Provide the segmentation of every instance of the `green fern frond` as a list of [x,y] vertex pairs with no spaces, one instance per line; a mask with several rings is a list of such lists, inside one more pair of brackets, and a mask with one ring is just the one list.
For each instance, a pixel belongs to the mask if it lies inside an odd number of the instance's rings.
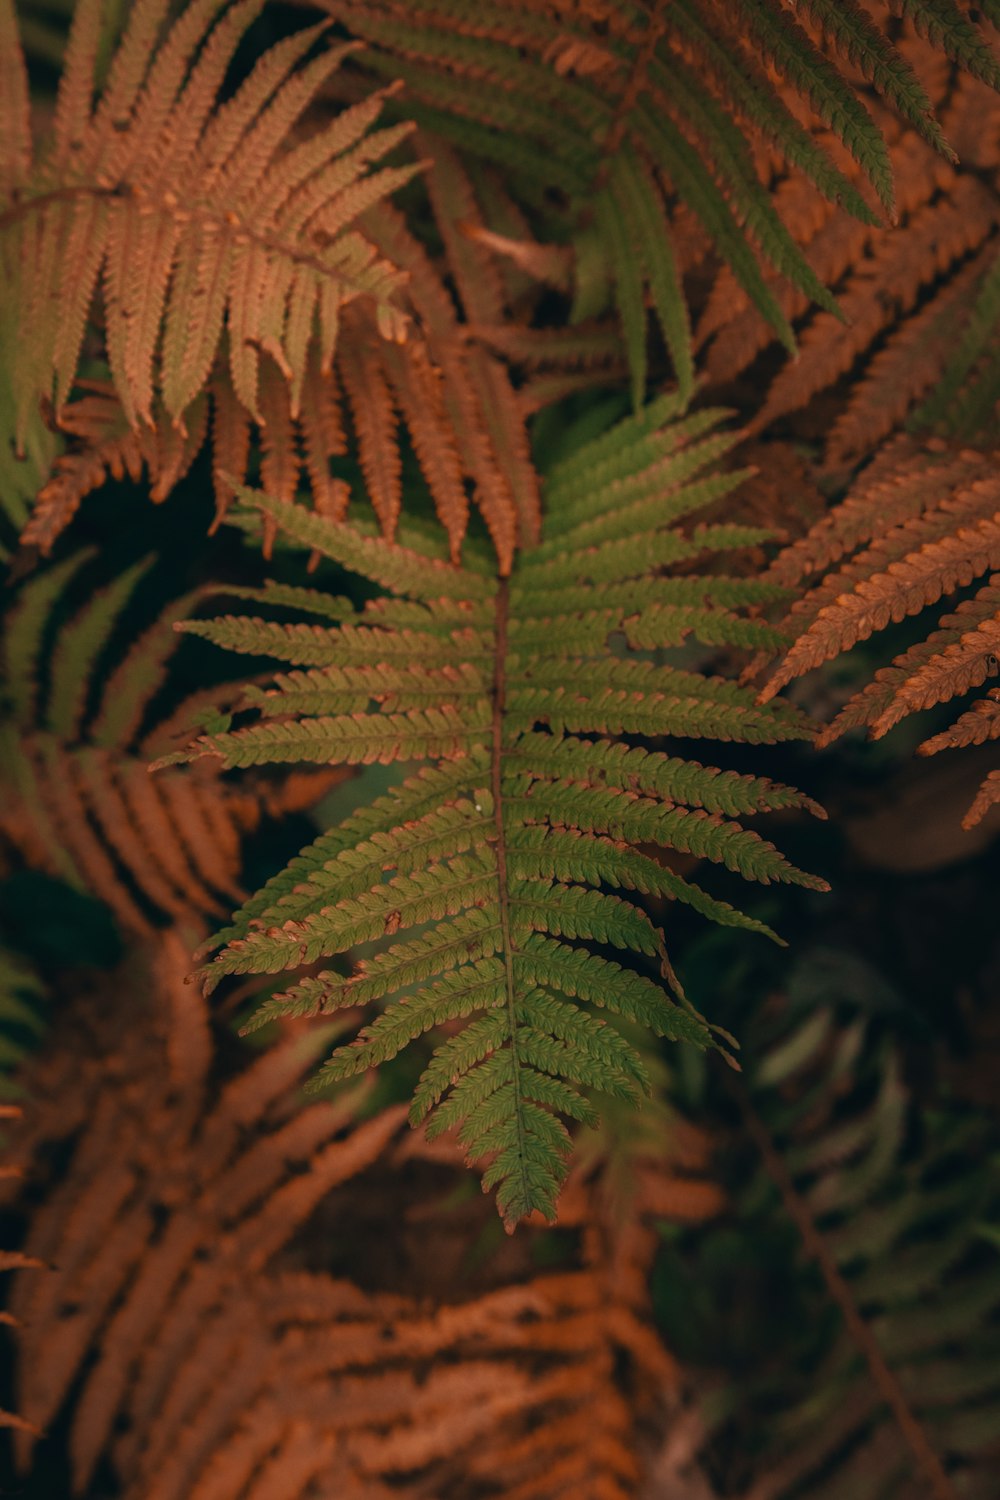
[[[416,1092],[414,1119],[430,1114],[432,1131],[455,1126],[470,1158],[492,1157],[487,1174],[508,1227],[535,1209],[552,1216],[571,1140],[559,1118],[592,1120],[591,1090],[632,1097],[644,1080],[640,1061],[614,1027],[615,1016],[704,1049],[716,1045],[711,1028],[676,994],[662,937],[641,904],[645,895],[682,901],[717,922],[774,934],[633,847],[636,843],[687,853],[763,883],[778,879],[823,888],[736,818],[771,808],[816,806],[791,788],[616,741],[617,735],[710,737],[756,742],[809,734],[804,719],[789,705],[763,710],[735,683],[660,664],[634,645],[623,654],[616,640],[662,644],[695,633],[712,640],[756,640],[763,629],[721,605],[758,598],[754,586],[709,575],[665,576],[658,566],[741,540],[737,530],[677,527],[719,481],[701,477],[732,439],[710,434],[719,413],[665,421],[682,403],[676,397],[602,435],[550,476],[551,536],[523,554],[510,580],[489,574],[472,548],[465,568],[436,561],[417,546],[374,544],[356,530],[244,489],[242,501],[278,524],[279,532],[393,590],[349,617],[306,594],[272,591],[274,602],[299,604],[323,623],[278,626],[249,616],[190,622],[186,629],[229,648],[290,659],[309,670],[280,674],[272,687],[247,690],[259,721],[199,737],[182,758],[216,757],[227,767],[304,760],[335,764],[431,762],[320,838],[239,911],[202,972],[209,987],[231,974],[278,973],[358,951],[353,972],[310,976],[270,1001],[255,1021],[365,1004],[378,1012],[326,1065],[319,1081],[333,1082],[376,1067],[442,1024],[469,1020],[430,1061]],[[608,582],[592,583],[592,559],[602,560],[603,522],[612,510],[621,541]],[[557,564],[558,585],[543,575]]]

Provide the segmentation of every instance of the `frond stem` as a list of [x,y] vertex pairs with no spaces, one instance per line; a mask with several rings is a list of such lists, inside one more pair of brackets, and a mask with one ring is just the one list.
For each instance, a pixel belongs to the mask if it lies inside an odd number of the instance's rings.
[[51,190],[30,198],[25,198],[15,194],[12,206],[0,214],[0,233],[31,212],[42,210],[51,203],[71,201],[76,198],[103,198],[110,199],[123,196],[118,188],[104,187],[94,184],[79,184]]
[[[505,979],[505,992],[512,1063],[512,1071],[519,1158],[522,1164],[522,1191],[525,1201],[530,1191],[523,1165],[526,1161],[526,1144],[521,1110],[520,1067],[517,1046],[516,992],[514,975],[506,860],[502,781],[503,727],[506,688],[505,677],[509,607],[509,581],[505,576],[498,580],[495,617],[495,652],[492,696],[491,790],[497,834],[496,858],[499,906]],[[513,1232],[513,1224],[507,1223],[508,1232]]]
[[147,198],[129,183],[106,187],[92,182],[54,189],[29,199],[22,199],[0,214],[0,233],[31,212],[42,211],[51,203],[82,198],[93,198],[109,200],[131,200],[136,203],[143,203],[186,224],[196,221],[203,227],[238,236],[248,243],[310,269],[325,277],[335,277],[348,284],[351,280],[340,267],[332,268],[318,256],[301,247],[254,229],[245,220],[180,201],[169,189],[158,197]]
[[666,27],[665,11],[667,0],[655,0],[646,18],[646,28],[635,54],[629,76],[618,102],[601,150],[603,158],[594,184],[595,188],[601,188],[606,181],[610,166],[610,160],[621,147],[628,125],[628,119],[638,99],[657,45]]

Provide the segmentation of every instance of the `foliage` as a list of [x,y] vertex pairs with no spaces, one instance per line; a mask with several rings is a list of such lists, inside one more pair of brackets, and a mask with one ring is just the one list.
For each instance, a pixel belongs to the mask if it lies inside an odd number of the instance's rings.
[[[531,479],[517,455],[524,445],[501,369],[489,354],[458,348],[448,293],[407,229],[391,218],[369,233],[358,227],[365,213],[420,169],[417,162],[365,172],[406,139],[408,125],[372,131],[385,95],[377,91],[301,140],[296,125],[351,47],[316,48],[323,25],[291,35],[262,56],[234,95],[216,107],[233,53],[263,0],[225,7],[224,0],[190,4],[161,40],[166,0],[142,0],[133,7],[96,107],[92,103],[94,65],[101,45],[101,0],[86,0],[75,9],[51,140],[36,160],[11,0],[2,0],[0,30],[4,56],[0,214],[4,327],[16,321],[15,357],[5,374],[16,397],[13,427],[0,449],[32,450],[38,398],[52,402],[58,426],[77,442],[44,489],[21,539],[49,550],[85,495],[111,474],[149,472],[153,497],[163,499],[189,467],[211,426],[216,458],[217,510],[227,508],[230,476],[246,469],[252,421],[261,429],[263,479],[273,492],[291,499],[304,465],[318,510],[340,516],[350,492],[329,466],[346,448],[341,384],[346,392],[372,501],[386,535],[392,536],[402,504],[395,413],[401,411],[455,551],[466,527],[468,478],[503,554],[509,555],[518,524],[531,530]],[[107,367],[111,384],[71,402],[84,354],[90,371]],[[400,288],[410,278],[419,328],[409,341]],[[4,501],[16,521],[21,509],[11,494]]]
[[[797,293],[839,315],[826,279],[804,256],[758,176],[758,160],[773,155],[831,202],[840,203],[863,225],[896,218],[896,183],[886,134],[862,98],[857,82],[866,82],[945,163],[955,157],[908,52],[886,35],[884,10],[875,20],[863,6],[822,1],[789,9],[771,0],[674,0],[668,4],[497,3],[316,0],[320,7],[376,49],[360,61],[378,77],[405,80],[407,115],[458,145],[464,153],[501,166],[505,182],[530,202],[556,190],[566,203],[576,313],[581,318],[614,297],[629,358],[633,401],[639,404],[646,384],[646,300],[657,318],[681,392],[692,389],[693,359],[682,280],[684,265],[670,222],[677,202],[684,204],[748,301],[791,350],[793,332],[765,266]],[[974,25],[952,0],[904,7],[918,32],[991,89],[1000,83],[998,63]],[[803,124],[803,101],[830,132],[827,147]]]
[[[782,1275],[798,1285],[802,1300],[793,1323],[783,1325],[780,1305],[773,1308],[775,1332],[788,1345],[726,1399],[716,1398],[716,1444],[721,1458],[736,1429],[741,1492],[776,1500],[854,1494],[888,1500],[897,1495],[988,1496],[995,1484],[995,1448],[1000,1412],[1000,1368],[996,1356],[996,1321],[1000,1304],[1000,1266],[984,1231],[996,1211],[995,1184],[968,1166],[997,1150],[993,1124],[955,1101],[915,1099],[905,1075],[905,1058],[884,1023],[859,1011],[809,1005],[801,983],[797,1004],[775,1001],[747,1039],[745,1080],[736,1085],[739,1125],[760,1152],[755,1170],[741,1174],[732,1211],[744,1239],[778,1243],[781,1230],[792,1231],[814,1268],[810,1276],[792,1253]],[[687,1253],[716,1260],[725,1229],[691,1236]],[[797,1375],[791,1383],[781,1354],[794,1359]],[[775,1297],[791,1296],[787,1281]]]
[[[788,622],[799,632],[761,696],[767,698],[795,677],[845,651],[872,634],[923,610],[1000,565],[1000,520],[994,454],[957,447],[940,439],[922,443],[903,436],[885,449],[839,506],[778,558],[771,571],[776,580],[792,584],[815,572],[818,581],[794,605]],[[882,736],[908,715],[968,694],[997,672],[1000,653],[1000,578],[996,574],[942,617],[932,634],[908,648],[852,697],[818,739],[824,745],[849,728],[867,727],[874,738]],[[923,755],[1000,737],[1000,690],[992,687],[952,724],[921,743]],[[989,773],[963,822],[972,828],[1000,798],[1000,770]]]
[[[392,590],[357,610],[346,600],[275,589],[273,599],[340,623],[278,624],[242,615],[188,623],[184,628],[233,650],[276,656],[296,669],[247,694],[261,722],[199,737],[192,749],[160,764],[214,755],[229,769],[275,762],[428,763],[377,802],[324,835],[240,911],[205,974],[211,988],[226,974],[275,973],[391,938],[346,977],[332,970],[307,978],[268,1004],[254,1022],[382,1002],[382,1012],[327,1063],[321,1076],[333,1082],[386,1062],[429,1029],[475,1015],[434,1054],[420,1078],[410,1116],[436,1132],[456,1124],[471,1160],[492,1156],[483,1185],[498,1187],[498,1207],[509,1227],[535,1209],[552,1216],[570,1140],[557,1115],[592,1121],[589,1089],[637,1099],[648,1084],[640,1059],[615,1028],[591,1015],[595,1005],[673,1040],[711,1046],[711,1029],[684,1001],[661,936],[633,896],[668,896],[724,923],[768,930],[639,851],[641,843],[693,854],[765,884],[778,879],[823,888],[737,819],[743,814],[810,804],[799,792],[763,779],[726,773],[621,740],[670,736],[771,743],[808,733],[794,709],[759,712],[748,693],[729,682],[661,663],[662,652],[688,639],[748,647],[772,640],[770,628],[742,619],[730,609],[768,596],[755,581],[679,570],[685,561],[758,539],[752,528],[681,526],[694,511],[739,479],[704,471],[732,440],[712,432],[718,413],[671,421],[670,399],[594,439],[547,477],[545,535],[537,548],[523,554],[509,582],[469,565],[460,570],[415,547],[392,547],[254,492],[241,493],[293,538]],[[581,941],[624,952],[628,966],[576,945]],[[641,968],[644,957],[674,989],[674,1001]],[[620,636],[634,657],[614,650]]]
[[[599,1159],[568,1190],[564,1228],[582,1226],[584,1241],[572,1264],[427,1299],[401,1287],[383,1290],[295,1264],[288,1242],[322,1197],[334,1193],[338,1239],[350,1241],[351,1181],[396,1139],[402,1111],[392,1108],[359,1125],[352,1120],[358,1092],[301,1109],[293,1088],[330,1032],[293,1023],[279,1045],[221,1083],[206,1005],[183,980],[186,952],[175,936],[150,946],[143,961],[151,985],[141,1027],[122,1027],[125,1007],[102,998],[71,1017],[77,1047],[40,1063],[30,1081],[40,1103],[16,1147],[27,1161],[74,1135],[71,1174],[52,1184],[34,1218],[29,1244],[56,1270],[16,1277],[11,1306],[25,1322],[18,1382],[22,1409],[44,1425],[73,1389],[70,1446],[76,1489],[82,1488],[102,1455],[109,1455],[124,1495],[151,1500],[237,1499],[251,1490],[285,1496],[459,1493],[471,1496],[628,1496],[637,1472],[632,1430],[643,1413],[664,1421],[663,1397],[677,1385],[677,1370],[645,1323],[645,1270],[656,1242],[651,1216],[695,1220],[715,1210],[718,1195],[699,1175],[705,1146],[693,1131],[679,1131],[671,1157],[642,1161],[625,1221],[614,1231],[595,1209],[602,1174]],[[614,1363],[629,1364],[629,1394],[610,1393]],[[397,1161],[392,1177],[399,1192],[412,1151]],[[17,1441],[23,1462],[37,1437],[27,1430]],[[93,1365],[86,1354],[97,1342],[103,1352]]]
[[3,648],[3,689],[7,710],[0,724],[0,783],[5,789],[0,831],[8,853],[105,901],[125,929],[144,934],[165,920],[196,927],[240,896],[241,838],[265,816],[291,811],[317,796],[332,777],[314,774],[277,787],[264,781],[243,789],[226,785],[209,768],[191,778],[168,774],[154,781],[146,773],[149,755],[176,742],[177,724],[188,725],[196,705],[188,701],[150,724],[150,704],[160,701],[177,639],[169,625],[189,612],[197,596],[183,595],[133,641],[111,672],[106,659],[133,595],[150,576],[152,557],[135,564],[73,608],[68,602],[74,581],[93,564],[93,553],[85,549],[23,583],[8,616]]
[[[0,994],[3,1002],[4,1250],[16,1360],[0,1387],[11,1452],[0,1486],[33,1497],[240,1500],[346,1495],[525,1500],[825,1500],[987,1500],[996,1462],[995,915],[1000,629],[997,482],[1000,4],[995,0],[308,0],[0,1],[0,555],[10,564],[0,709]],[[824,947],[837,961],[803,982]]]

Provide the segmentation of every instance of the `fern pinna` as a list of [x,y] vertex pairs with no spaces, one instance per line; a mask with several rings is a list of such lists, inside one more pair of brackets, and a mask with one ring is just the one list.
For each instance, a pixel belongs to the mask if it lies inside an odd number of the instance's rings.
[[[350,975],[332,970],[306,977],[263,1007],[254,1021],[382,1002],[382,1011],[326,1063],[319,1082],[334,1082],[383,1063],[432,1028],[474,1016],[432,1055],[416,1089],[411,1119],[431,1117],[432,1134],[456,1125],[470,1159],[494,1157],[484,1176],[509,1227],[536,1208],[552,1216],[570,1142],[559,1115],[592,1121],[591,1088],[638,1100],[647,1082],[641,1059],[619,1030],[592,1015],[591,1005],[702,1049],[714,1045],[712,1028],[688,1005],[673,978],[661,935],[638,904],[643,896],[682,900],[716,921],[766,932],[766,927],[673,872],[636,845],[684,851],[760,881],[783,880],[823,888],[737,819],[772,808],[815,807],[802,793],[765,779],[706,767],[631,741],[683,736],[767,743],[809,734],[801,714],[788,704],[760,710],[747,691],[727,680],[663,663],[662,651],[689,641],[750,648],[775,641],[775,630],[734,611],[774,596],[760,581],[670,569],[761,538],[760,530],[728,524],[685,530],[679,523],[740,480],[710,467],[734,442],[712,410],[677,419],[679,397],[669,396],[578,449],[548,477],[546,535],[505,580],[472,548],[463,568],[436,557],[417,531],[404,548],[249,490],[242,497],[292,538],[389,590],[359,609],[345,599],[278,585],[245,592],[265,603],[297,606],[328,623],[279,624],[244,615],[186,622],[180,627],[237,651],[277,656],[293,669],[246,695],[261,721],[199,738],[189,750],[159,763],[216,755],[228,768],[282,762],[429,763],[322,837],[242,908],[204,973],[210,987],[231,973],[277,973],[375,943]],[[624,951],[622,963],[580,943]]]

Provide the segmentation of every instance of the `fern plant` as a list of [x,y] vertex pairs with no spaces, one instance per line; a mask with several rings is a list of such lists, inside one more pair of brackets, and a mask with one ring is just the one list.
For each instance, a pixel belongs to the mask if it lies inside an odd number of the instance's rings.
[[377,97],[318,136],[289,149],[290,133],[316,91],[343,59],[343,49],[326,49],[299,74],[291,71],[317,40],[317,28],[295,35],[266,56],[223,109],[215,107],[233,52],[259,5],[225,8],[220,0],[189,4],[162,40],[164,0],[141,0],[133,9],[96,107],[92,106],[94,64],[101,36],[102,0],[84,0],[75,10],[51,141],[40,160],[33,160],[27,88],[10,0],[0,13],[4,52],[2,229],[8,294],[21,311],[15,382],[20,398],[19,435],[38,396],[50,395],[58,408],[72,391],[92,303],[102,282],[106,353],[129,425],[151,424],[156,397],[179,427],[207,381],[225,327],[230,376],[237,398],[257,415],[259,355],[267,350],[287,373],[297,407],[314,340],[328,362],[335,347],[339,308],[354,298],[365,297],[386,336],[401,336],[400,314],[392,306],[399,277],[351,227],[359,211],[415,172],[413,166],[364,178],[362,173],[400,140],[400,129],[366,137],[381,102]]
[[[1000,1363],[996,1356],[996,1325],[1000,1304],[997,1251],[987,1240],[987,1226],[996,1210],[996,1194],[987,1163],[997,1143],[990,1119],[942,1099],[920,1105],[907,1088],[903,1055],[877,1020],[810,1005],[803,993],[796,1005],[773,1006],[748,1035],[741,1126],[761,1151],[761,1168],[741,1185],[736,1205],[746,1232],[764,1238],[779,1217],[789,1217],[819,1275],[802,1283],[806,1302],[791,1336],[809,1348],[742,1384],[732,1418],[754,1428],[740,1455],[744,1465],[754,1451],[757,1476],[749,1491],[776,1500],[834,1500],[846,1494],[887,1500],[919,1493],[942,1499],[989,1496],[995,1487],[995,1447],[1000,1415]],[[790,1363],[797,1369],[794,1389],[786,1378]]]
[[[955,158],[904,38],[889,39],[887,8],[820,0],[790,8],[772,0],[675,0],[665,5],[476,2],[316,0],[318,7],[374,47],[359,62],[374,77],[405,80],[407,116],[458,146],[464,157],[498,164],[507,186],[539,216],[555,191],[568,208],[551,232],[571,247],[574,316],[582,319],[614,300],[629,359],[633,399],[641,402],[647,371],[647,307],[657,319],[680,389],[691,390],[693,361],[683,276],[688,267],[676,223],[679,202],[700,226],[704,241],[729,267],[736,283],[790,351],[796,346],[792,329],[767,269],[832,314],[837,304],[787,228],[759,174],[760,162],[772,157],[868,225],[896,215],[894,176],[886,133],[864,100],[872,91],[945,161]],[[955,0],[911,0],[901,10],[937,57],[944,55],[995,90],[1000,84],[1000,67],[987,38]],[[803,119],[827,126],[829,146],[820,143]]]
[[[390,590],[358,609],[342,598],[275,585],[249,593],[266,604],[299,605],[315,622],[287,625],[241,615],[182,623],[181,628],[234,650],[276,656],[294,668],[246,696],[262,721],[205,736],[161,765],[213,755],[229,768],[283,762],[428,764],[322,837],[241,909],[204,974],[210,988],[228,974],[276,973],[389,938],[349,976],[331,970],[306,978],[263,1007],[255,1021],[382,1002],[384,1009],[324,1066],[320,1081],[333,1082],[378,1065],[432,1028],[472,1016],[430,1059],[416,1091],[411,1119],[430,1117],[432,1133],[456,1125],[470,1158],[493,1157],[484,1177],[509,1227],[536,1208],[551,1216],[570,1140],[558,1115],[592,1121],[589,1088],[638,1099],[647,1081],[640,1057],[618,1030],[593,1016],[591,1005],[704,1049],[716,1043],[710,1026],[684,1001],[660,934],[637,902],[644,895],[683,901],[718,922],[769,930],[672,871],[637,845],[684,851],[759,881],[787,880],[823,889],[738,818],[772,808],[815,807],[804,795],[767,779],[718,770],[630,741],[686,737],[765,743],[808,734],[802,715],[787,705],[760,711],[749,693],[725,679],[666,664],[661,653],[686,641],[749,647],[775,641],[774,629],[734,611],[773,596],[769,585],[707,572],[677,572],[687,562],[759,539],[759,530],[729,525],[684,528],[680,523],[740,480],[710,468],[734,441],[712,410],[678,420],[679,397],[668,397],[577,450],[548,477],[546,535],[505,580],[479,555],[460,569],[437,558],[416,533],[411,547],[394,546],[259,493],[241,492],[287,536]],[[620,963],[580,942],[624,952]]]
[[3,323],[17,319],[10,382],[17,396],[13,431],[2,436],[23,451],[31,436],[40,399],[50,400],[58,416],[73,394],[83,357],[89,373],[107,366],[116,399],[88,415],[92,451],[71,482],[67,469],[25,530],[24,539],[49,549],[82,497],[110,469],[149,464],[154,487],[165,495],[204,440],[210,388],[216,449],[229,472],[245,463],[251,420],[263,428],[271,479],[298,471],[296,428],[302,433],[318,503],[335,504],[342,494],[329,475],[329,455],[342,450],[332,369],[341,325],[362,303],[376,337],[393,342],[405,337],[406,317],[397,300],[403,276],[356,227],[359,214],[420,170],[414,162],[367,172],[406,137],[405,125],[373,132],[384,94],[374,94],[312,134],[296,137],[300,119],[350,47],[318,48],[323,25],[290,36],[265,54],[223,107],[218,104],[235,49],[263,3],[192,0],[165,33],[165,0],[138,0],[94,104],[94,70],[103,45],[102,0],[83,0],[74,12],[51,138],[37,151],[29,127],[27,78],[10,0],[0,8],[0,232]]

